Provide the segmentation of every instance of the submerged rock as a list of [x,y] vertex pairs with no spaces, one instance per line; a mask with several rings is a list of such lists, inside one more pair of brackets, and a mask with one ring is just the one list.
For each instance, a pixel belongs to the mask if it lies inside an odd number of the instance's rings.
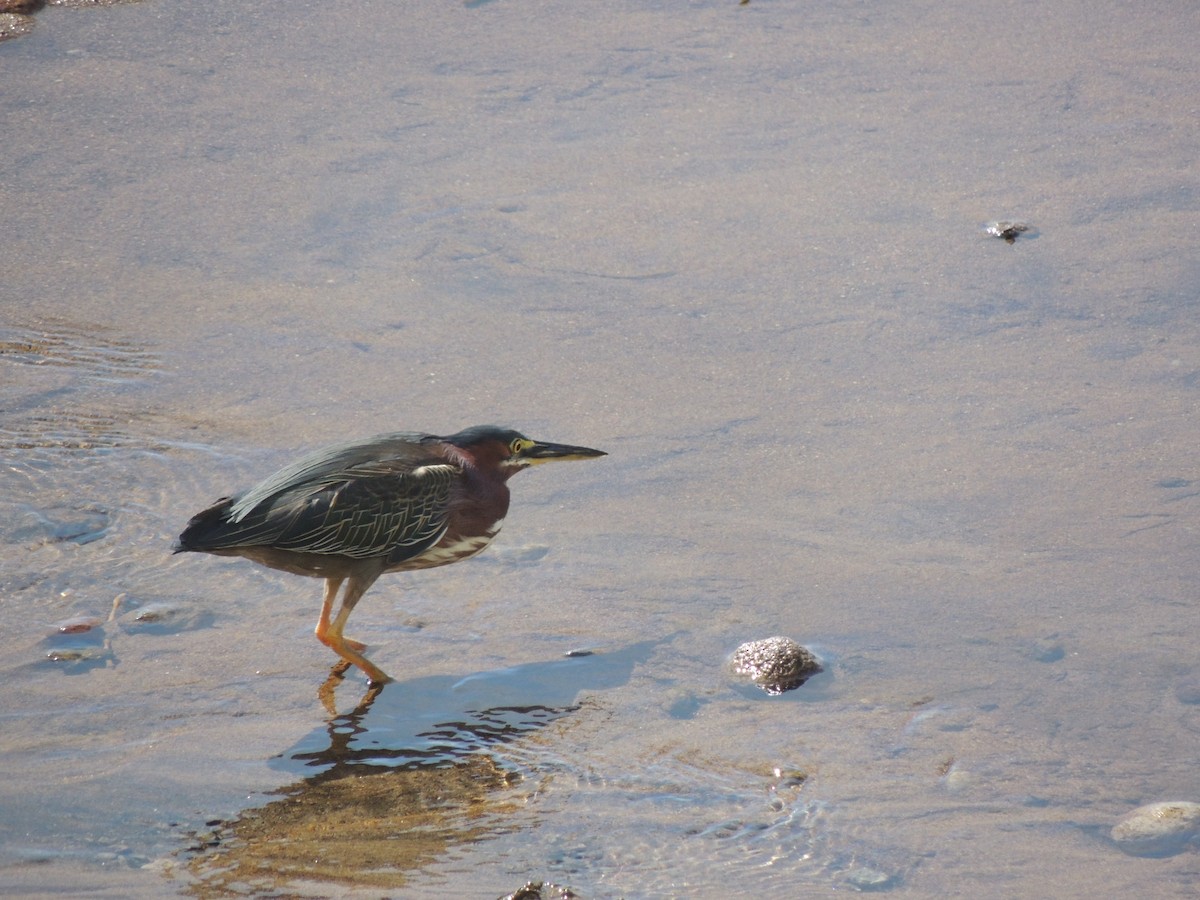
[[82,634],[104,624],[106,620],[97,616],[89,615],[79,615],[57,622],[54,627],[59,634]]
[[56,662],[73,662],[104,659],[111,653],[107,647],[99,646],[79,646],[77,647],[64,647],[52,648],[46,651],[46,659]]
[[1185,801],[1165,801],[1142,806],[1130,813],[1111,829],[1111,838],[1122,851],[1134,856],[1164,857],[1178,853],[1200,838],[1200,803]]
[[1011,244],[1016,240],[1018,236],[1031,230],[1029,225],[1022,222],[1003,220],[999,220],[988,223],[985,227],[986,234],[1002,239]]
[[807,649],[789,637],[776,636],[744,643],[737,648],[732,657],[732,663],[736,674],[749,676],[754,683],[768,694],[776,695],[799,687],[813,675],[821,671],[819,660]]

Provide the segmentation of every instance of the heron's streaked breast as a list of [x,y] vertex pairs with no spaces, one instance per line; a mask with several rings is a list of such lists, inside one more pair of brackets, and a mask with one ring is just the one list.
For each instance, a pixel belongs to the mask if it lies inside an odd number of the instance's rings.
[[451,563],[474,556],[486,548],[498,533],[503,523],[501,518],[480,534],[464,537],[447,534],[439,543],[418,557],[407,561],[404,568],[429,568]]

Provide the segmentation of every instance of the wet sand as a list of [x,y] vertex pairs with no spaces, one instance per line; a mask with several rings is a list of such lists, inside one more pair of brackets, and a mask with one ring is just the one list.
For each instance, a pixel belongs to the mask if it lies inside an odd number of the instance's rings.
[[[2,44],[0,220],[0,597],[5,613],[0,743],[0,893],[154,897],[179,892],[498,897],[535,878],[593,897],[807,896],[864,887],[922,896],[1188,896],[1200,874],[1198,854],[1135,859],[1107,841],[1109,827],[1143,802],[1196,799],[1198,530],[1195,120],[1197,11],[1192,4],[823,4],[576,6],[511,0],[423,9],[324,3],[291,14],[220,2],[201,7],[153,1],[99,9],[43,9],[31,34]],[[337,687],[333,718],[317,697],[333,659],[313,638],[320,582],[168,549],[191,513],[321,443],[404,428],[446,432],[483,421],[609,451],[609,458],[518,475],[506,528],[486,554],[461,566],[383,578],[356,611],[352,630],[398,680],[365,706],[356,676]],[[723,661],[740,642],[788,634],[823,657],[825,673],[777,698],[734,681]],[[1037,228],[1009,245],[983,232],[989,219],[1023,219]]]

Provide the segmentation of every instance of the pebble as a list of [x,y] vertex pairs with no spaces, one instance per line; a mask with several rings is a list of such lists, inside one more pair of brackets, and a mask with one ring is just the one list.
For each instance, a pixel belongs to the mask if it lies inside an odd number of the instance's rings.
[[986,234],[1002,239],[1011,244],[1022,234],[1030,231],[1030,227],[1027,223],[1005,220],[999,220],[988,223],[985,227]]
[[79,615],[56,623],[55,630],[62,634],[75,634],[86,633],[99,626],[104,624],[105,620],[96,616],[86,615]]
[[174,606],[164,603],[150,603],[137,610],[134,616],[134,621],[142,623],[157,623],[175,617],[179,611]]
[[46,658],[52,661],[61,662],[72,662],[86,660],[92,660],[104,658],[109,651],[102,647],[64,647],[60,648],[52,648],[46,651]]
[[1200,803],[1188,801],[1165,801],[1142,806],[1127,815],[1111,829],[1111,838],[1123,852],[1136,856],[1161,857],[1170,856],[1180,852],[1200,837]]

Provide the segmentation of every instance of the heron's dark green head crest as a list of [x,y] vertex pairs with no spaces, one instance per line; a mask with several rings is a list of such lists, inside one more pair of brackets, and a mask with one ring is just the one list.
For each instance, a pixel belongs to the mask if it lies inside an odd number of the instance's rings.
[[494,425],[479,425],[466,428],[453,435],[441,438],[442,441],[463,449],[467,449],[491,442],[498,442],[510,447],[515,441],[527,440],[524,436],[515,430]]
[[439,439],[459,448],[476,457],[498,455],[501,466],[508,468],[522,468],[535,464],[552,460],[565,460],[593,458],[606,455],[605,452],[588,448],[533,440],[515,430],[492,425],[471,426],[453,435]]

